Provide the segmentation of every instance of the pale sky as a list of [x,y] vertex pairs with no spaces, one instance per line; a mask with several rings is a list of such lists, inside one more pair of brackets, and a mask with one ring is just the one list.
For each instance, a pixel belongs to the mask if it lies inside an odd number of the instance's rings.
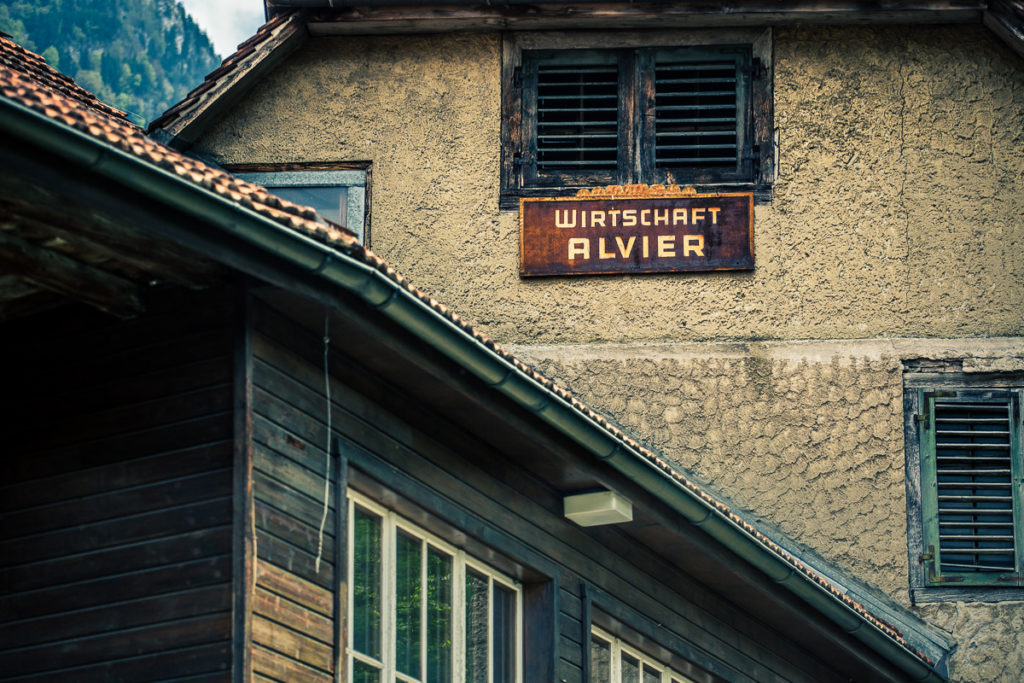
[[215,50],[222,59],[234,52],[237,45],[254,34],[264,22],[263,0],[179,0],[196,23],[204,30],[211,41]]

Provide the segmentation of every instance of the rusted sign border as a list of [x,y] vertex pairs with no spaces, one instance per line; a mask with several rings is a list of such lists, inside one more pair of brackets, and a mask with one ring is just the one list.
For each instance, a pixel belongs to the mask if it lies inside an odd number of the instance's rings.
[[[613,190],[620,188],[599,188],[580,190],[576,197],[521,197],[519,205],[519,227],[520,247],[519,274],[521,278],[600,275],[653,275],[674,273],[736,271],[754,271],[756,261],[754,249],[754,196],[752,192],[718,193],[698,194],[690,188],[680,189],[672,188],[668,191],[662,191],[644,186],[625,186],[630,189],[618,193]],[[632,271],[620,269],[611,270],[547,273],[524,273],[523,266],[525,258],[524,221],[524,207],[526,203],[549,202],[572,202],[604,200],[703,199],[719,198],[720,197],[747,197],[747,221],[748,247],[750,255],[750,265],[734,267],[710,267],[670,268],[659,270],[638,270]]]

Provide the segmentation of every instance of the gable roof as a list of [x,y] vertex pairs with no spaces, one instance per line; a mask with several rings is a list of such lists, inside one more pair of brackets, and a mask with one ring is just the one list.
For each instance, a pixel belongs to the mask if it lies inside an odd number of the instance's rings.
[[797,597],[803,604],[915,680],[945,681],[945,660],[953,645],[896,606],[867,607],[835,573],[799,558],[655,452],[643,446],[563,388],[507,351],[444,305],[413,286],[382,259],[360,245],[351,233],[326,221],[309,208],[296,205],[146,137],[120,113],[94,100],[6,38],[0,38],[0,140],[13,140],[24,153],[55,160],[55,164],[86,168],[121,194],[135,193],[147,200],[172,206],[190,219],[181,221],[173,237],[206,248],[234,267],[262,278],[280,268],[306,273],[313,287],[350,292],[488,385],[496,393],[516,403],[643,488],[702,531]]

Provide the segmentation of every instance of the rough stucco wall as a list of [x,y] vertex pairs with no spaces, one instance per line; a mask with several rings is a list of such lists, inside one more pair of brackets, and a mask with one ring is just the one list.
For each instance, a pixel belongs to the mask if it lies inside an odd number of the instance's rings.
[[[908,609],[909,603],[901,361],[896,355],[851,356],[839,351],[824,359],[784,358],[756,346],[723,356],[690,347],[668,346],[665,355],[650,349],[615,349],[519,348],[515,351],[640,438],[749,512],[748,517],[776,527],[850,574],[868,582]],[[960,645],[949,664],[952,680],[1018,682],[1024,667],[1024,602],[924,604],[911,609],[923,619],[951,633]]]
[[261,84],[244,105],[209,133],[198,149],[223,162],[373,160],[372,247],[418,285],[454,307],[498,339],[516,343],[677,340],[1017,334],[1024,331],[1020,309],[1024,295],[1024,177],[1024,69],[1020,60],[981,27],[778,29],[775,40],[776,124],[780,130],[780,174],[772,204],[756,208],[756,270],[752,273],[519,280],[517,213],[497,211],[500,107],[500,40],[497,34],[315,39]]
[[[225,163],[360,160],[373,161],[372,247],[405,275],[504,344],[671,343],[729,339],[833,339],[1021,335],[1024,326],[1024,63],[979,26],[776,30],[774,78],[781,175],[770,205],[756,207],[757,269],[752,273],[524,280],[518,278],[518,216],[497,210],[500,112],[500,39],[496,34],[315,39],[266,79],[241,107],[208,133],[197,150]],[[906,604],[907,564],[900,366],[894,357],[783,360],[761,356],[653,359],[636,346],[604,358],[550,358],[525,346],[521,352],[585,400],[785,533]],[[950,667],[956,680],[1018,680],[1024,668],[1023,603],[927,605],[916,610],[933,624],[951,631],[961,644]]]

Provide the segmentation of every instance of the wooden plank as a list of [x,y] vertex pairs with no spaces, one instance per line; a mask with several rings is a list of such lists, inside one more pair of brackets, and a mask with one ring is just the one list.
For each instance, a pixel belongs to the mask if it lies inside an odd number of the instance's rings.
[[0,568],[59,558],[67,555],[92,552],[115,546],[121,546],[177,534],[224,525],[231,522],[231,497],[224,497],[170,508],[163,508],[138,515],[127,515],[92,524],[68,526],[46,533],[0,542]]
[[130,569],[145,569],[177,563],[198,557],[224,554],[230,546],[231,526],[221,526],[150,541],[22,565],[0,570],[0,586],[4,586],[13,591],[23,591],[98,578]]
[[329,683],[334,680],[330,674],[307,666],[271,650],[257,645],[253,647],[253,663],[254,671],[265,676],[271,680],[292,683]]
[[53,643],[162,622],[224,612],[231,608],[230,588],[223,583],[190,590],[97,606],[86,610],[44,616],[33,619],[10,622],[0,625],[0,640],[6,649],[22,648],[44,643]]
[[329,673],[333,670],[333,660],[331,647],[258,615],[253,616],[253,642],[309,666]]
[[[288,543],[296,548],[315,555],[318,545],[318,528],[311,525],[304,524],[282,512],[257,501],[256,506],[256,526],[258,530],[267,532],[279,539]],[[333,555],[335,547],[334,538],[325,534],[323,551],[325,558]]]
[[[257,413],[254,422],[254,439],[297,464],[317,474],[324,472],[324,453],[321,447],[309,442],[305,435],[296,435],[283,428],[276,420],[285,406],[295,407],[276,396],[273,405],[277,406],[272,413]],[[266,405],[262,405],[263,410],[270,410]],[[259,391],[264,392],[264,388],[260,386]],[[296,398],[293,394],[290,398],[294,400]]]
[[5,232],[0,232],[0,266],[5,272],[17,274],[41,287],[95,307],[118,317],[130,317],[140,314],[144,309],[141,290],[135,283],[109,272],[74,259],[50,249],[26,241]]
[[108,660],[180,648],[209,644],[214,641],[226,641],[230,636],[231,617],[229,612],[165,623],[119,632],[106,633],[65,642],[48,644],[0,653],[0,671],[11,677],[94,663],[101,660]]
[[[283,511],[297,521],[312,526],[318,525],[320,515],[322,515],[322,503],[317,501],[305,493],[287,486],[266,474],[257,470],[254,474],[254,489],[257,500],[265,504]],[[334,520],[329,515],[325,531],[333,536],[336,528]]]
[[0,510],[16,510],[24,507],[46,505],[68,500],[167,480],[224,468],[229,463],[230,443],[222,442],[108,464],[63,473],[0,487]]
[[333,624],[332,620],[285,598],[270,592],[258,586],[254,595],[253,609],[254,613],[284,625],[295,631],[308,636],[330,646],[333,641]]
[[[3,480],[11,483],[51,476],[65,472],[102,466],[145,457],[164,454],[172,455],[184,449],[230,441],[232,434],[232,426],[229,413],[209,415],[144,431],[117,435],[84,443],[77,443],[27,457],[4,459],[2,466],[4,475]],[[220,455],[211,461],[211,468],[215,467],[214,462],[220,462]]]
[[41,507],[7,512],[0,533],[0,538],[15,538],[26,535],[61,529],[74,523],[78,525],[113,519],[130,514],[137,514],[190,503],[220,498],[231,495],[230,470],[224,469],[126,489],[97,494]]
[[257,585],[269,592],[281,596],[310,610],[330,618],[334,613],[334,608],[331,591],[306,580],[270,563],[259,561],[257,565]]
[[33,450],[44,450],[88,440],[102,438],[172,424],[231,410],[232,390],[230,383],[216,386],[154,400],[92,413],[84,412],[68,416],[64,419],[49,425],[47,429],[38,428],[22,435],[21,440],[30,440]]
[[67,669],[37,673],[31,676],[32,683],[65,683],[70,680],[80,683],[109,683],[113,681],[135,681],[150,680],[154,672],[172,671],[184,677],[191,683],[203,683],[207,681],[223,682],[227,678],[230,665],[230,644],[227,639],[219,642],[152,654],[146,654]]
[[328,561],[321,561],[319,573],[315,570],[314,562],[315,558],[313,554],[304,551],[261,530],[257,530],[257,541],[256,545],[257,555],[260,559],[278,566],[302,578],[329,589],[333,586],[334,574],[333,563]]
[[334,637],[333,643],[335,658],[335,683],[343,683],[345,668],[345,647],[349,641],[348,620],[348,590],[349,586],[348,567],[349,546],[348,521],[348,492],[349,477],[348,458],[341,449],[338,437],[332,434],[332,455],[336,456],[337,466],[333,491],[338,501],[333,518],[337,530],[336,547],[334,558],[337,578],[333,591],[333,606],[335,618],[333,624]]
[[[0,620],[9,621],[29,619],[67,611],[83,610],[110,603],[181,591],[188,591],[211,585],[224,584],[230,580],[231,572],[230,553],[223,555],[179,562],[173,565],[112,574],[95,579],[71,584],[5,595],[0,602]],[[16,586],[4,586],[5,591],[17,590]]]
[[102,368],[105,374],[103,379],[78,387],[62,382],[60,392],[45,392],[48,417],[74,414],[87,406],[90,412],[106,410],[221,385],[232,380],[231,356],[221,355],[192,361],[180,358],[180,348],[172,350],[178,352],[179,362],[155,369],[152,365],[136,368],[104,364]]
[[256,583],[255,529],[252,432],[252,346],[251,297],[244,290],[237,295],[241,310],[233,316],[235,339],[233,365],[233,415],[234,437],[233,460],[232,554],[234,558],[232,580],[232,604],[233,626],[232,651],[232,680],[236,683],[247,683],[252,678],[252,655],[251,650],[254,591]]
[[[454,6],[414,5],[401,6],[389,5],[360,7],[359,13],[347,13],[341,21],[334,10],[317,10],[311,15],[308,26],[311,35],[321,36],[417,33],[443,33],[471,31],[609,30],[620,31],[631,29],[711,28],[803,24],[860,24],[977,23],[985,2],[928,2],[918,6],[902,7],[896,3],[868,5],[861,3],[763,3],[758,6],[744,6],[743,11],[738,11],[736,6],[719,3],[680,3],[628,4],[623,2],[570,5],[564,2],[545,3],[525,12],[514,6],[502,5]],[[292,5],[309,3],[288,2]]]
[[[305,468],[291,460],[271,450],[259,442],[254,442],[254,470],[274,480],[291,491],[305,495],[310,500],[301,502],[305,505],[309,502],[323,504],[316,498],[323,494],[324,480],[322,475]],[[255,403],[265,407],[265,397],[257,390],[255,394]],[[282,414],[277,416],[283,420],[293,421],[295,417]],[[287,501],[281,501],[289,508]]]

